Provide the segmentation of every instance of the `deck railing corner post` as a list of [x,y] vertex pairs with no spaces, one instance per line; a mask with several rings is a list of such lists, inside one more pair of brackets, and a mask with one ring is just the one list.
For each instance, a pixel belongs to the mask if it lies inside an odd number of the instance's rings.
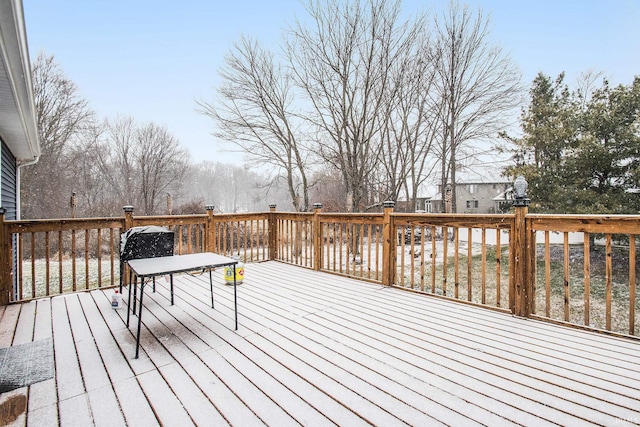
[[383,243],[383,249],[382,277],[383,285],[392,286],[395,282],[396,260],[395,232],[394,228],[395,228],[392,214],[394,210],[395,202],[393,201],[384,201],[383,225],[382,229]]
[[313,210],[313,242],[312,240],[313,248],[313,266],[314,270],[319,271],[322,269],[322,264],[323,256],[322,252],[323,244],[323,239],[322,226],[320,220],[320,214],[321,214],[323,205],[320,203],[314,203]]
[[133,215],[134,207],[130,205],[128,205],[123,207],[124,215],[124,227],[123,232],[133,227]]
[[215,207],[214,205],[206,205],[205,208],[207,214],[207,218],[205,223],[206,231],[205,229],[206,243],[206,251],[216,253],[216,230],[215,217],[214,213]]
[[528,274],[530,263],[530,257],[536,255],[531,253],[531,249],[528,245],[529,236],[526,219],[528,212],[528,205],[523,205],[515,206],[515,216],[512,246],[513,260],[514,266],[512,279],[510,285],[510,303],[512,311],[516,316],[525,317],[529,316],[532,306],[532,294],[533,284],[528,283],[531,279]]
[[276,204],[269,204],[268,223],[268,234],[269,256],[269,260],[273,260],[277,259],[277,223]]

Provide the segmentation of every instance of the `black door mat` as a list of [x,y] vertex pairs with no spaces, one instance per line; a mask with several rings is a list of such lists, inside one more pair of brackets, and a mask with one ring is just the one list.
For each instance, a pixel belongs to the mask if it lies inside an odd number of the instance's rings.
[[54,365],[53,342],[51,338],[49,338],[28,343],[0,349],[0,393],[6,392],[38,382],[53,378],[54,372]]

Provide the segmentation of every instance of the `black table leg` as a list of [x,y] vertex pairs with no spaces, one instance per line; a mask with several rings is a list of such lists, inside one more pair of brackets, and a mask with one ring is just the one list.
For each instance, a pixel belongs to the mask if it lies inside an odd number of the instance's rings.
[[170,285],[171,301],[171,305],[175,304],[174,303],[174,289],[173,274],[170,274]]
[[[133,286],[133,298],[132,311],[135,315],[137,304],[137,275],[135,280],[132,282],[130,279],[130,284],[132,283],[134,284],[129,286]],[[142,280],[142,283],[144,283],[144,280]]]
[[120,261],[120,268],[119,287],[119,292],[122,296],[123,278],[123,269],[124,271],[123,263],[124,262]]
[[127,313],[127,319],[126,323],[127,327],[129,327],[130,313],[132,309],[132,300],[131,302],[132,294],[132,286],[136,286],[130,280],[128,286],[128,294]]
[[211,296],[212,308],[214,308],[214,297],[213,292],[212,277],[212,273],[211,268],[209,268],[209,272],[210,286]]
[[238,328],[237,304],[237,293],[236,272],[236,268],[237,264],[233,265],[232,266],[233,270],[234,284],[234,303],[235,323],[235,330],[239,329]]
[[157,276],[153,276],[152,280],[153,282],[153,293],[157,292],[156,291],[156,284],[155,277]]
[[137,336],[136,341],[136,349],[135,358],[137,359],[139,355],[139,345],[140,341],[141,325],[141,318],[143,306],[144,283],[144,276],[142,276],[141,279],[140,305],[139,309],[138,318]]

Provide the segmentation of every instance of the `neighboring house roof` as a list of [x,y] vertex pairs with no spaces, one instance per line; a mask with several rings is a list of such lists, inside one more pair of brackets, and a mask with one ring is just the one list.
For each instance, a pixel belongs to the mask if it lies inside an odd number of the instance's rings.
[[500,193],[495,197],[491,200],[497,201],[510,200],[512,199],[513,187],[511,186],[504,191]]
[[21,0],[1,0],[0,5],[0,135],[15,157],[21,161],[30,161],[37,160],[41,153],[38,135],[34,98],[23,8]]

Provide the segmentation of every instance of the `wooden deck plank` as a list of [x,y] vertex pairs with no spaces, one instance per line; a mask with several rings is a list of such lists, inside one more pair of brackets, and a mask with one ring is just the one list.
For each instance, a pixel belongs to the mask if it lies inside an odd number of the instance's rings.
[[134,372],[147,372],[155,368],[149,359],[133,359],[127,356],[124,352],[131,354],[131,349],[135,343],[133,336],[126,328],[122,314],[123,310],[114,310],[111,306],[110,295],[113,290],[106,290],[101,292],[94,292],[90,294],[80,294],[79,298],[84,310],[95,341],[110,379],[121,410],[128,425],[143,426],[155,426],[158,422],[149,402],[145,396],[140,385],[134,376]]
[[[102,313],[98,308],[98,304],[106,305],[107,300],[100,298],[100,293],[88,294],[90,293],[79,294],[79,300],[86,318],[88,326],[107,375],[111,383],[122,381],[133,377],[134,373],[122,350],[129,350],[129,347],[121,349],[107,325]],[[107,311],[106,315],[117,316],[111,309],[111,312]]]
[[[76,298],[74,295],[52,298],[52,314],[56,380],[58,398],[60,402],[81,395],[85,393],[84,385],[76,352],[66,307],[66,298]],[[62,407],[60,411],[62,415]]]
[[[57,425],[58,417],[58,401],[55,377],[54,378],[33,384],[29,388],[28,421],[28,425]],[[51,316],[51,299],[42,299],[37,301],[37,306],[35,314],[34,331],[34,341],[42,339],[51,338],[53,334]]]
[[[212,348],[209,352],[198,355],[185,360],[183,365],[186,371],[203,392],[207,395],[209,399],[230,425],[258,425],[263,423],[260,420],[251,410],[233,391],[227,384],[215,375],[212,369],[203,362],[203,359],[210,359],[207,353],[216,353]],[[225,368],[216,366],[215,368],[220,369]]]
[[[410,373],[401,370],[382,360],[376,358],[369,354],[366,348],[359,346],[357,342],[348,343],[338,342],[330,336],[325,336],[319,340],[325,345],[326,352],[334,353],[334,360],[338,359],[342,365],[341,359],[346,358],[355,362],[351,364],[350,370],[385,392],[395,396],[438,419],[460,425],[474,425],[477,419],[485,420],[492,417],[491,413],[476,403],[472,404],[437,387],[437,382],[425,381]],[[502,420],[494,420],[494,425],[500,425]],[[317,337],[323,336],[318,332]]]
[[113,427],[126,426],[125,420],[120,408],[115,392],[111,384],[101,388],[88,389],[87,393],[93,422],[93,425],[100,427]]
[[30,302],[23,304],[20,311],[20,315],[17,323],[13,339],[12,345],[17,345],[29,343],[33,341],[36,308],[37,302],[35,301],[30,301]]
[[388,425],[403,423],[410,425],[439,425],[438,421],[401,400],[402,396],[392,396],[385,390],[378,389],[342,367],[337,366],[329,360],[323,359],[304,347],[281,337],[272,331],[265,331],[259,335],[252,335],[249,340],[262,348],[271,346],[272,355],[280,355],[281,359],[289,358],[292,353],[296,355],[296,364],[291,363],[287,365],[299,375],[305,378],[325,393],[341,401],[345,401],[346,406],[364,419],[374,424],[381,423]]
[[85,314],[79,300],[79,294],[75,294],[67,297],[66,302],[68,316],[71,327],[76,354],[79,361],[81,372],[85,373],[83,377],[84,386],[85,390],[90,391],[104,388],[110,385],[110,380],[97,347],[86,320]]
[[11,346],[19,317],[20,312],[21,308],[21,304],[15,304],[13,305],[6,306],[1,319],[2,324],[2,328],[0,328],[0,348],[5,348]]
[[[233,425],[255,425],[262,422],[255,415],[212,371],[199,357],[194,354],[181,360],[182,366],[198,386],[208,397],[213,404],[224,416]],[[202,331],[208,328],[201,324],[196,330],[198,331],[198,336],[202,336]],[[214,345],[219,345],[225,343],[218,338],[211,343]],[[153,304],[153,294],[146,295],[147,301],[151,299]],[[164,302],[167,306],[169,303],[168,298]],[[205,339],[205,341],[210,338],[210,332]],[[211,319],[207,318],[207,323],[210,323]]]
[[88,403],[86,394],[79,394],[60,401],[59,404],[59,409],[60,425],[67,427],[84,427],[94,425],[93,420],[91,416],[89,403]]
[[[32,409],[29,407],[26,423],[27,427],[54,427],[58,426],[58,405],[57,404],[41,407],[36,409]],[[34,389],[32,384],[29,391],[30,401],[33,394],[38,393]]]
[[149,427],[158,425],[158,421],[137,379],[132,377],[115,382],[113,387],[120,404],[124,416],[128,426],[134,426]]
[[162,424],[170,426],[182,426],[186,427],[195,425],[193,421],[179,400],[175,395],[157,370],[153,370],[142,374],[137,377],[140,384],[147,398],[152,404],[153,411]]
[[213,404],[184,370],[182,366],[177,363],[173,363],[159,368],[160,373],[171,386],[173,391],[191,416],[196,425],[214,425],[218,426],[227,424],[223,417]]
[[108,374],[91,330],[87,322],[87,318],[79,300],[84,294],[75,294],[66,298],[67,311],[72,328],[73,337],[83,379],[92,418],[96,425],[125,425],[125,421],[113,389],[111,380]]
[[36,309],[34,327],[34,332],[33,341],[37,340],[49,338],[53,337],[51,318],[51,299],[41,299],[36,301],[37,304]]

